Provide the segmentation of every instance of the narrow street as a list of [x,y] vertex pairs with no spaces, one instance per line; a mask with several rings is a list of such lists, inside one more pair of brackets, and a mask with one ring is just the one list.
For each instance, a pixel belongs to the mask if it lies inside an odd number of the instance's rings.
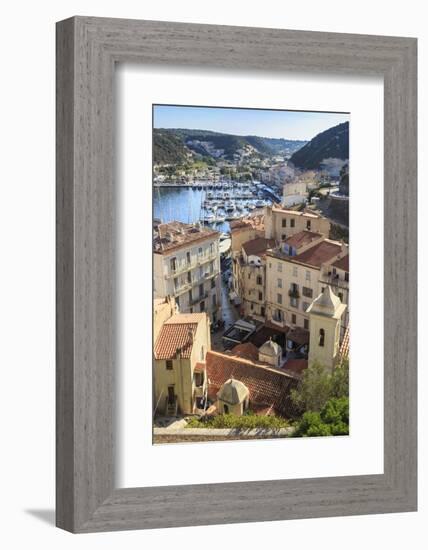
[[223,351],[222,336],[225,331],[239,318],[238,312],[235,306],[230,302],[229,297],[229,292],[227,282],[224,281],[222,276],[221,278],[221,289],[222,311],[222,318],[224,322],[224,326],[212,334],[211,335],[211,345],[214,350]]

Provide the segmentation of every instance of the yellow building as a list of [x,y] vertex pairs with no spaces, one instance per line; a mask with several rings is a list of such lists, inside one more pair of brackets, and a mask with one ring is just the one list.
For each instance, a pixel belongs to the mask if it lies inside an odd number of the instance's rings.
[[154,298],[162,298],[172,295],[180,312],[185,313],[206,312],[214,324],[221,316],[221,291],[220,270],[219,233],[211,229],[205,228],[197,224],[186,224],[179,222],[172,222],[165,224],[160,224],[156,227],[153,244]]
[[175,314],[164,323],[157,336],[154,347],[154,413],[172,416],[179,414],[190,414],[203,407],[206,401],[207,391],[207,380],[205,362],[206,353],[211,347],[209,321],[207,313],[196,313],[192,314]]
[[297,211],[288,209],[278,205],[274,205],[265,207],[264,214],[265,238],[274,238],[279,242],[284,241],[291,236],[302,231],[311,231],[320,233],[328,238],[330,231],[330,223],[328,219],[315,212],[309,210]]
[[241,310],[243,315],[253,317],[264,322],[266,311],[266,297],[265,293],[266,277],[266,263],[265,258],[267,250],[275,246],[276,242],[272,239],[266,239],[262,237],[257,238],[246,242],[242,245],[240,255],[235,257],[234,268],[234,278],[236,278],[236,283],[237,293],[241,301]]
[[301,327],[309,331],[310,327],[308,309],[313,300],[320,294],[323,288],[327,283],[323,282],[323,274],[327,268],[348,254],[348,247],[343,243],[326,239],[322,234],[308,231],[303,231],[285,240],[280,246],[266,252],[266,309],[267,319],[280,327]]
[[310,317],[309,367],[316,362],[329,368],[333,368],[337,363],[339,359],[340,343],[340,328],[346,307],[333,292],[330,286],[326,286],[323,291],[313,302],[309,307],[307,311]]

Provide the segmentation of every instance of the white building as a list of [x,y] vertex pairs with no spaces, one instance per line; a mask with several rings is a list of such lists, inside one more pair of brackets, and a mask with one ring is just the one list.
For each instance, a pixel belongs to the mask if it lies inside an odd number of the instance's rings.
[[197,224],[185,224],[178,221],[158,225],[154,235],[153,246],[154,298],[161,298],[172,295],[175,299],[175,303],[181,313],[188,313],[207,312],[212,323],[216,322],[221,316],[221,296],[219,238],[220,234],[212,229],[204,228]]

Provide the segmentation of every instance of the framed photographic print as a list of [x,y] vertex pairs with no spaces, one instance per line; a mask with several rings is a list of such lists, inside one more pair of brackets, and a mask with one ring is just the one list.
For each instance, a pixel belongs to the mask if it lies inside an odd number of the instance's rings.
[[57,526],[73,532],[85,532],[406,511],[416,510],[416,39],[357,35],[76,17],[57,23]]

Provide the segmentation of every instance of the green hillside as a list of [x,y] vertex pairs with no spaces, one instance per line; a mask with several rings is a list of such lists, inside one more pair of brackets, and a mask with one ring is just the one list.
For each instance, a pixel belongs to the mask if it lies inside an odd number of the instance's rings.
[[346,160],[349,158],[349,122],[345,122],[329,129],[317,135],[303,147],[297,151],[291,156],[290,160],[296,167],[307,170],[318,169],[323,160],[329,158],[336,158]]

